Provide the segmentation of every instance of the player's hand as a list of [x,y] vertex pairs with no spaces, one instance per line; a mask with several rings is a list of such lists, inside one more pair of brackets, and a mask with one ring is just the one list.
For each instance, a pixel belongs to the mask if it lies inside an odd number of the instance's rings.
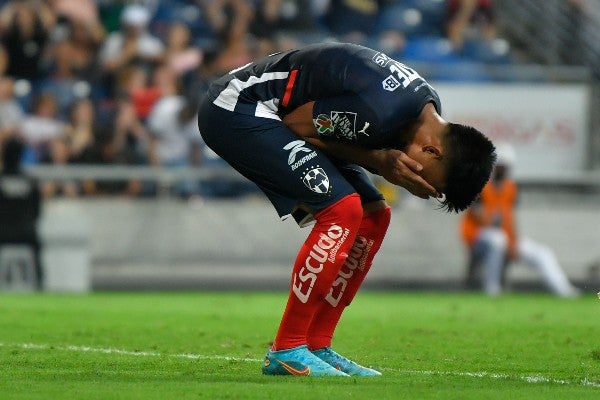
[[390,149],[384,151],[382,165],[379,171],[382,177],[391,183],[405,188],[412,194],[421,198],[426,199],[431,196],[435,197],[439,197],[437,190],[418,174],[423,168],[421,164],[411,158],[403,152],[398,150]]

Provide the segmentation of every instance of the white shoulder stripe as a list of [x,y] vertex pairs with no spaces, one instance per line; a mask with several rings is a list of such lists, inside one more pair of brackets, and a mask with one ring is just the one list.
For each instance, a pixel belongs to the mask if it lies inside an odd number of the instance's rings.
[[273,99],[257,103],[256,111],[255,112],[255,116],[260,117],[281,120],[277,114],[279,102],[279,99],[275,98]]
[[252,76],[246,81],[242,81],[236,78],[232,79],[227,86],[212,103],[231,112],[234,110],[237,103],[239,95],[241,91],[256,84],[272,80],[287,79],[289,72],[268,72],[258,76]]

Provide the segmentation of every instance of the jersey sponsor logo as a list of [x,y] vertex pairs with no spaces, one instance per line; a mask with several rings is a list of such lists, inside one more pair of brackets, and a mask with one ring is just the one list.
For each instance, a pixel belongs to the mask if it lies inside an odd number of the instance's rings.
[[[292,172],[303,165],[310,160],[317,156],[316,152],[304,146],[307,142],[300,140],[290,142],[283,147],[284,150],[291,150],[288,159],[288,164],[291,168]],[[300,159],[296,160],[299,153],[310,153],[301,157]]]
[[331,119],[328,115],[324,114],[319,114],[316,118],[312,120],[319,134],[325,136],[332,135],[334,132],[334,127],[333,123]]
[[383,89],[387,91],[393,92],[394,91],[398,88],[400,87],[400,82],[392,75],[387,76],[382,82]]
[[328,177],[325,171],[318,166],[314,168],[308,170],[303,174],[302,179],[303,183],[312,191],[321,194],[325,194],[329,192],[330,186],[330,182]]
[[329,303],[334,307],[338,305],[348,284],[348,280],[352,277],[356,269],[363,271],[366,265],[366,261],[374,242],[372,239],[367,240],[364,236],[357,236],[347,258],[339,272],[337,277],[333,283],[331,288],[325,299]]
[[302,140],[298,140],[287,143],[283,148],[285,150],[291,150],[288,159],[288,164],[291,165],[295,162],[298,153],[302,152],[305,153],[309,153],[313,150],[303,146],[307,143]]
[[415,87],[414,91],[415,93],[423,87],[430,87],[430,85],[426,82],[424,82],[420,84],[416,87]]
[[356,120],[357,114],[353,112],[341,111],[331,111],[331,119],[335,127],[336,136],[344,138],[350,140],[356,140]]
[[295,170],[303,165],[317,156],[317,153],[314,151],[304,156],[294,163],[290,165],[292,171],[296,171]]
[[386,55],[384,53],[378,52],[373,56],[372,60],[378,65],[382,67],[385,67],[391,59]]
[[365,122],[364,127],[360,130],[357,132],[369,137],[369,134],[365,131],[369,128],[370,124],[369,122]]
[[332,224],[328,229],[326,233],[320,233],[319,240],[312,247],[302,267],[293,278],[292,291],[302,303],[306,303],[309,298],[319,274],[324,268],[326,261],[333,263],[336,255],[339,249],[346,240],[349,234],[349,228],[343,228],[336,224]]

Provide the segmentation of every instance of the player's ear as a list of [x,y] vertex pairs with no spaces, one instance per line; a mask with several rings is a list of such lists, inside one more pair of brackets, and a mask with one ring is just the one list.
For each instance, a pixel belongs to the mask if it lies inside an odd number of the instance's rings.
[[430,145],[426,145],[422,146],[422,150],[425,154],[426,153],[436,159],[440,159],[443,157],[442,150],[439,146],[437,146],[429,144]]

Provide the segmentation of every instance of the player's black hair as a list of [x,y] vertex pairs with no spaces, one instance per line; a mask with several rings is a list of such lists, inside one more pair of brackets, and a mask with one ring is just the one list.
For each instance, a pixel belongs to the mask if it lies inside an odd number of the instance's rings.
[[489,179],[496,159],[495,148],[491,141],[482,133],[473,127],[453,123],[449,123],[443,142],[446,154],[444,159],[446,176],[445,197],[441,205],[449,212],[459,212],[465,210],[477,197]]

